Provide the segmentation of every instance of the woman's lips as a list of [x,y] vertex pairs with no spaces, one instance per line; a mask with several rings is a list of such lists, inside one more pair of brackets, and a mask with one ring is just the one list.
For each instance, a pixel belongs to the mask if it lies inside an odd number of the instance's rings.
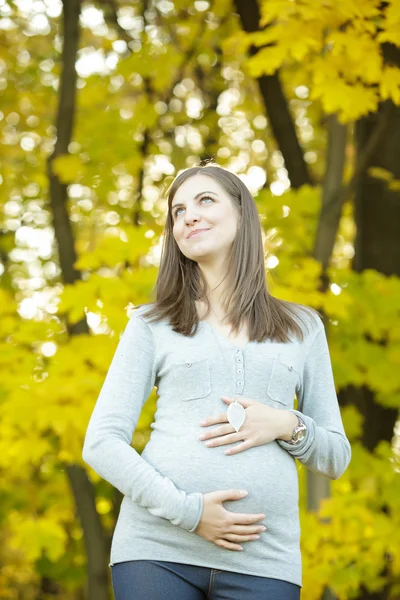
[[196,232],[192,233],[189,237],[189,239],[198,235],[206,233],[206,232],[210,230],[208,229],[201,229]]

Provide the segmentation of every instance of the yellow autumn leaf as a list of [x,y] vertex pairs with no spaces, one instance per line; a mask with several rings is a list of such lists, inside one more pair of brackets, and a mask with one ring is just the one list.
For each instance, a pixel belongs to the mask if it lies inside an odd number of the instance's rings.
[[393,174],[389,171],[380,167],[370,167],[366,170],[370,176],[375,178],[384,180],[390,182],[393,178]]
[[400,191],[400,180],[398,179],[397,179],[389,182],[388,187],[390,190],[395,191]]
[[59,155],[53,160],[52,165],[53,171],[58,177],[62,183],[70,183],[76,181],[78,178],[83,176],[85,171],[85,167],[78,155],[64,154]]
[[287,52],[285,48],[278,46],[262,48],[260,51],[251,58],[246,63],[249,74],[254,77],[260,77],[260,75],[265,74],[269,75],[274,73],[281,66],[285,59]]
[[386,66],[383,71],[380,83],[380,93],[383,100],[390,98],[396,104],[400,104],[400,69],[396,67]]
[[65,546],[67,539],[67,534],[63,527],[45,517],[26,517],[24,519],[13,518],[11,534],[10,546],[17,549],[31,561],[38,560],[44,551],[50,561],[54,562],[62,556],[65,550]]

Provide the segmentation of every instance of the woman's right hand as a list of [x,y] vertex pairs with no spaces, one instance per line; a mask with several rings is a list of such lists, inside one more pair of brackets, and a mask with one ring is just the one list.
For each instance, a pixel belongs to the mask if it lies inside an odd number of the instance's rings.
[[260,537],[257,533],[265,530],[265,526],[256,523],[266,517],[263,513],[255,514],[250,514],[231,512],[225,509],[222,504],[224,501],[233,500],[237,500],[243,498],[247,494],[241,494],[240,490],[234,489],[228,490],[221,490],[203,494],[203,512],[195,533],[219,546],[232,550],[243,550],[241,543],[257,539]]

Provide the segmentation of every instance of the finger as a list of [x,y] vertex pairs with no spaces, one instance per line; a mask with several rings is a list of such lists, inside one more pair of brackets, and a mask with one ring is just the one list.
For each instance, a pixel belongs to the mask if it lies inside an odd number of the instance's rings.
[[235,432],[234,427],[233,429],[232,425],[228,424],[229,425],[225,425],[221,426],[209,431],[202,434],[199,439],[203,440],[213,438],[217,436],[230,434],[231,433]]
[[[252,440],[248,439],[247,440],[240,444],[229,449],[225,450],[225,454],[227,454],[231,455],[239,453],[253,446],[253,444]],[[224,437],[228,437],[230,436],[226,436]]]
[[239,439],[243,439],[242,435],[239,438],[239,434],[235,432],[224,436],[223,437],[215,438],[206,442],[205,445],[208,447],[213,447],[225,445],[233,443],[239,441]]
[[223,423],[227,422],[228,421],[226,413],[221,413],[218,415],[212,416],[207,418],[200,422],[201,427],[202,426],[209,426],[214,424]]
[[244,535],[250,535],[264,532],[267,528],[266,529],[264,525],[234,525],[230,527],[230,529],[229,533]]
[[240,551],[244,549],[240,545],[225,540],[223,539],[217,539],[215,542],[216,545],[232,550]]
[[224,539],[234,542],[241,543],[249,541],[256,540],[260,538],[259,534],[242,535],[231,533],[227,533],[229,534],[224,534]]
[[264,519],[266,515],[262,513],[256,514],[237,513],[231,512],[232,517],[233,521],[233,525],[251,525],[255,523]]
[[243,406],[246,407],[254,405],[259,403],[258,401],[252,400],[248,398],[240,396],[229,397],[225,396],[221,396],[221,399],[228,404],[234,402],[235,400]]

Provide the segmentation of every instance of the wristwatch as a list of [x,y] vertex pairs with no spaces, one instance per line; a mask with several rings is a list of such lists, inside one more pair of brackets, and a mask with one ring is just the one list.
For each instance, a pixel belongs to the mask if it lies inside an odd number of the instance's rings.
[[293,445],[299,444],[305,437],[306,436],[307,428],[305,422],[298,416],[300,415],[296,415],[298,419],[298,425],[294,428],[291,440],[286,442],[287,443]]

